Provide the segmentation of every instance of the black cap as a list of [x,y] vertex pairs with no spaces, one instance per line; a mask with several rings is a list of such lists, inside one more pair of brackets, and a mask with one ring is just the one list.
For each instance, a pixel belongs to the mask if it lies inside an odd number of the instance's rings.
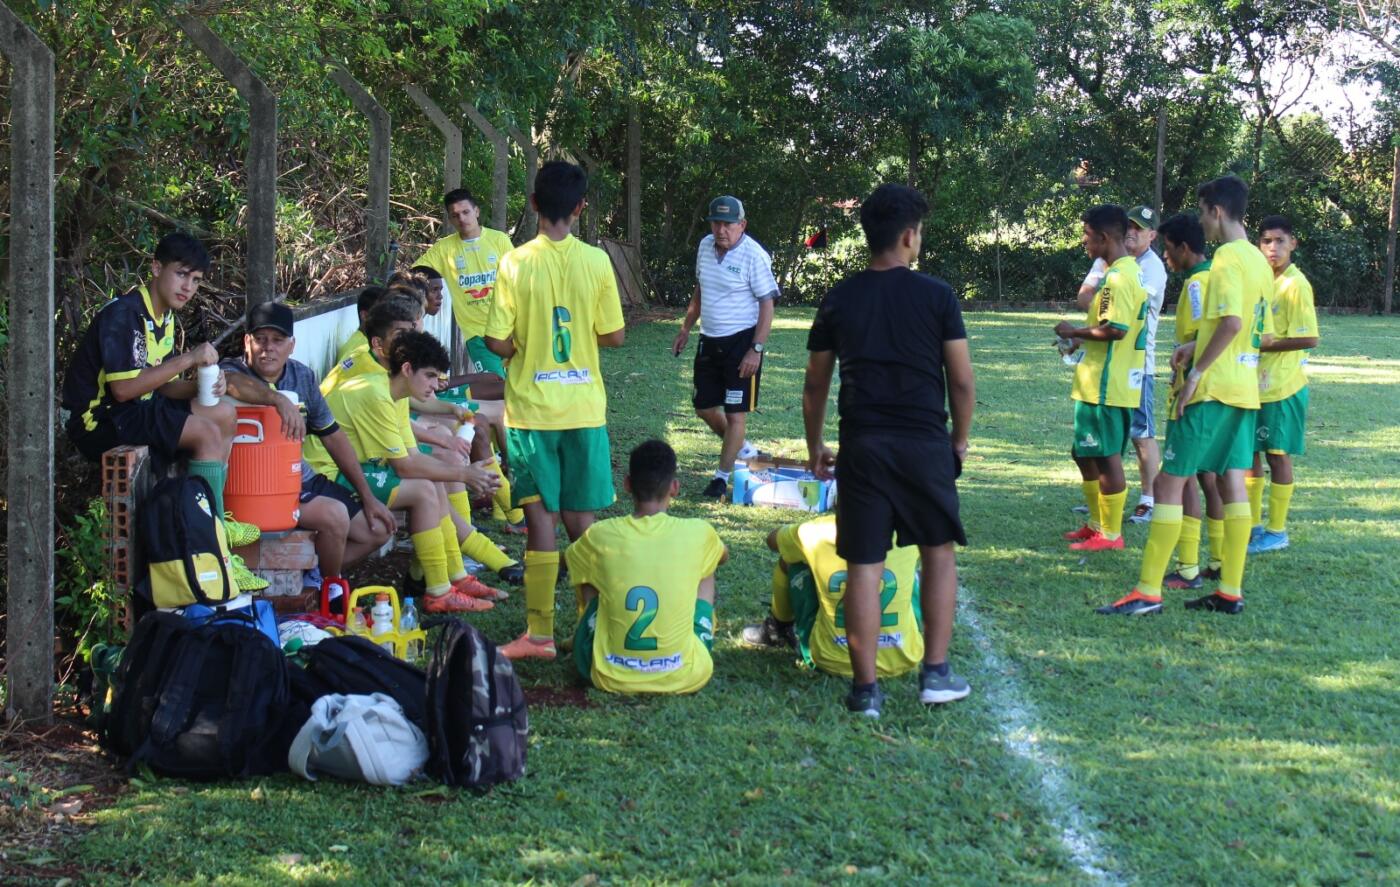
[[256,306],[249,312],[248,323],[248,331],[252,333],[264,328],[273,328],[287,336],[293,336],[293,329],[294,319],[292,310],[284,304],[273,302],[265,302]]

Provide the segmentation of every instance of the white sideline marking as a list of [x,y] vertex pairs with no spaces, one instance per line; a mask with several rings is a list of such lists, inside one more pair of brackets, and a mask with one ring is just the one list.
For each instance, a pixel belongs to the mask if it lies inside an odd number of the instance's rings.
[[1001,737],[1006,747],[1030,766],[1040,782],[1039,800],[1075,865],[1097,884],[1116,885],[1127,883],[1120,875],[1110,869],[1095,831],[1076,802],[1071,799],[1066,770],[1050,749],[1043,746],[1038,734],[1040,720],[1035,705],[1023,691],[1006,661],[999,655],[982,627],[968,588],[959,586],[958,618],[981,653],[985,684],[973,689],[986,699],[997,721]]

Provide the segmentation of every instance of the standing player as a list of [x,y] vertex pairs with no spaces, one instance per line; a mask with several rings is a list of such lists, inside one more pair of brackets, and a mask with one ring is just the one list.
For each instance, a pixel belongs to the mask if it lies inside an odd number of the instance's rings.
[[680,330],[671,349],[677,357],[686,346],[691,329],[699,318],[703,332],[695,356],[693,405],[697,414],[723,440],[719,467],[702,495],[723,500],[735,460],[752,458],[758,451],[745,439],[747,414],[756,408],[764,350],[771,326],[778,286],[771,269],[771,256],[746,233],[747,221],[742,203],[733,196],[719,196],[710,203],[708,217],[712,232],[702,239],[697,252],[696,267],[697,283]]
[[[861,206],[861,222],[871,254],[869,267],[840,283],[824,297],[808,337],[809,358],[803,394],[803,415],[811,469],[826,479],[839,469],[842,485],[836,508],[836,549],[847,562],[847,591],[842,599],[853,678],[847,710],[878,718],[883,700],[876,671],[885,560],[896,532],[900,546],[918,545],[923,569],[921,598],[926,642],[919,679],[921,701],[930,705],[962,699],[970,692],[966,680],[951,672],[947,658],[952,632],[958,580],[954,544],[966,544],[955,483],[967,448],[975,395],[967,338],[956,297],[946,281],[911,270],[920,250],[927,202],[915,189],[888,183],[877,188]],[[830,381],[840,359],[840,460],[825,445],[823,436]],[[944,392],[953,415],[950,437]]]
[[556,528],[561,517],[571,540],[577,540],[594,521],[594,513],[615,501],[607,427],[607,403],[598,349],[623,345],[625,333],[621,304],[610,261],[604,252],[573,237],[569,230],[583,209],[588,181],[580,166],[553,160],[540,168],[530,200],[540,216],[538,236],[502,258],[485,334],[490,350],[513,363],[506,382],[505,416],[511,467],[516,476],[512,504],[524,506],[527,529],[525,560],[526,632],[500,650],[507,658],[554,658],[555,587],[559,571]]
[[1107,270],[1089,311],[1091,325],[1080,328],[1065,320],[1055,326],[1055,335],[1075,341],[1082,353],[1076,365],[1072,394],[1074,402],[1074,441],[1071,453],[1081,472],[1090,519],[1081,529],[1065,534],[1072,550],[1093,551],[1123,549],[1121,532],[1126,490],[1121,456],[1127,444],[1135,410],[1141,408],[1146,334],[1145,320],[1149,305],[1136,260],[1127,249],[1125,238],[1130,223],[1122,207],[1105,204],[1087,211],[1082,218],[1082,239],[1086,252],[1096,260],[1103,260]]
[[[1305,366],[1307,350],[1318,346],[1319,330],[1311,284],[1291,259],[1297,244],[1290,220],[1280,214],[1266,217],[1260,224],[1259,247],[1274,273],[1274,289],[1271,300],[1276,337],[1262,346],[1259,380],[1261,404],[1256,435],[1256,450],[1252,471],[1247,482],[1253,527],[1248,552],[1252,554],[1279,550],[1288,547],[1287,517],[1294,489],[1292,456],[1305,453],[1304,437],[1309,395]],[[1269,471],[1269,520],[1266,527],[1261,523],[1264,480],[1260,455],[1267,460]]]
[[1171,358],[1174,370],[1190,366],[1179,394],[1155,491],[1157,500],[1137,584],[1125,597],[1096,611],[1108,615],[1143,615],[1161,612],[1161,581],[1182,529],[1185,480],[1203,470],[1216,474],[1225,519],[1220,585],[1214,593],[1186,602],[1187,608],[1232,614],[1242,613],[1242,580],[1251,522],[1243,475],[1252,465],[1256,417],[1259,407],[1259,347],[1273,335],[1268,300],[1273,288],[1272,273],[1261,253],[1248,241],[1243,222],[1248,202],[1248,186],[1235,176],[1224,176],[1201,185],[1197,191],[1202,225],[1208,238],[1222,242],[1213,256],[1206,289],[1207,299],[1195,341],[1178,347]]

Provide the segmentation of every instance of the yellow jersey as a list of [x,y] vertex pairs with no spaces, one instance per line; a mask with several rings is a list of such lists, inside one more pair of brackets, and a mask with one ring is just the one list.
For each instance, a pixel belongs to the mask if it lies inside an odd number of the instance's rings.
[[[1318,337],[1318,325],[1313,291],[1310,283],[1296,265],[1291,264],[1274,281],[1274,290],[1271,302],[1275,333],[1278,337],[1293,338]],[[1308,385],[1306,374],[1307,351],[1262,352],[1260,360],[1259,386],[1261,402],[1277,402],[1291,397]]]
[[698,584],[717,569],[726,549],[715,530],[705,520],[676,518],[664,512],[645,517],[623,516],[596,522],[566,550],[567,565],[574,586],[591,585],[599,594],[592,660],[591,682],[601,690],[624,693],[693,693],[709,682],[713,669],[711,654],[694,630]]
[[[1175,318],[1174,343],[1178,346],[1195,340],[1205,306],[1210,266],[1210,260],[1205,260],[1189,270],[1178,300]],[[1181,370],[1173,372],[1167,405],[1169,422],[1173,417],[1177,397],[1190,369],[1189,365]]]
[[1140,281],[1140,269],[1134,256],[1125,255],[1110,265],[1090,307],[1089,326],[1107,325],[1125,332],[1123,339],[1106,341],[1084,340],[1079,344],[1082,355],[1076,365],[1071,398],[1087,403],[1118,407],[1136,407],[1140,405],[1147,332],[1146,321],[1149,304],[1148,296]]
[[[404,458],[416,444],[407,425],[406,398],[396,401],[392,396],[388,371],[373,358],[368,350],[362,350],[335,366],[321,383],[320,389],[339,426],[346,434],[360,463],[385,463],[389,460]],[[336,479],[339,469],[318,436],[309,436],[303,446],[303,456],[313,470],[331,480]]]
[[1263,254],[1249,241],[1242,239],[1220,245],[1212,258],[1207,287],[1207,301],[1196,337],[1195,360],[1199,360],[1223,318],[1233,316],[1241,319],[1243,325],[1225,349],[1205,371],[1191,400],[1192,404],[1211,400],[1244,409],[1259,409],[1259,348],[1263,335],[1273,335],[1272,313],[1269,309],[1269,300],[1273,291],[1273,272]]
[[[837,554],[835,514],[828,514],[806,522],[782,527],[777,534],[778,554],[790,567],[804,565],[810,570],[817,607],[815,613],[804,619],[796,588],[793,597],[799,640],[804,658],[824,672],[845,677],[852,677],[842,604],[846,591],[847,563]],[[917,546],[892,548],[886,559],[881,591],[881,618],[876,657],[877,675],[891,677],[907,673],[919,663],[925,650],[917,599],[919,558]]]
[[430,266],[439,272],[447,283],[454,317],[464,339],[484,336],[501,258],[515,247],[505,232],[483,227],[478,238],[464,240],[455,232],[438,240],[415,264]]
[[606,425],[606,397],[596,337],[622,330],[624,323],[615,276],[606,253],[569,235],[557,242],[542,234],[504,256],[501,261],[485,335],[492,339],[513,340],[517,350],[508,365],[505,402],[505,421],[508,427],[539,430],[558,430],[599,427]]
[[359,349],[368,349],[369,345],[367,338],[361,330],[357,329],[352,334],[339,348],[336,355],[336,364],[338,365],[354,355]]

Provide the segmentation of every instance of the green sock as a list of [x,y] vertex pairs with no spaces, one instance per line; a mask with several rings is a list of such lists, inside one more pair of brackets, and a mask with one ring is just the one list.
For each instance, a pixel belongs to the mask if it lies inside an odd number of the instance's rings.
[[189,472],[191,476],[202,477],[208,482],[214,497],[214,514],[221,519],[224,513],[224,501],[225,465],[219,461],[191,460],[189,464]]
[[702,599],[697,599],[693,628],[695,633],[708,650],[712,650],[714,635],[714,605]]

